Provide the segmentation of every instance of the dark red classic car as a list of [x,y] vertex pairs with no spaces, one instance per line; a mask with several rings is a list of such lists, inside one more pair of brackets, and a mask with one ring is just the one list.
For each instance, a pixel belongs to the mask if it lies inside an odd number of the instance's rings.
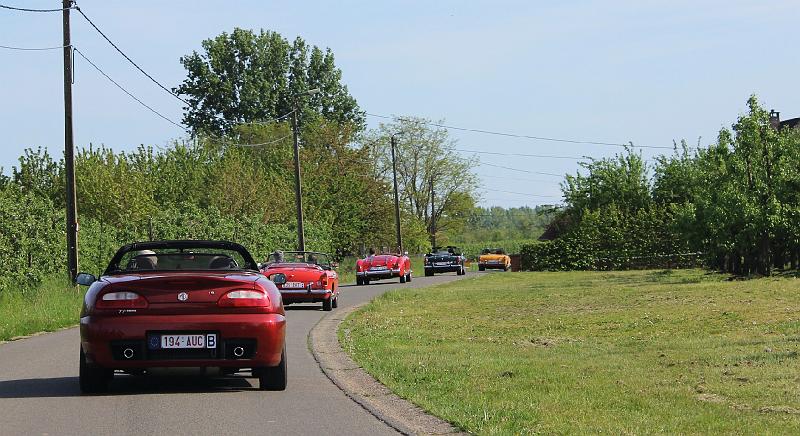
[[106,390],[117,369],[137,376],[166,368],[197,368],[200,374],[232,375],[247,368],[258,381],[261,390],[284,390],[287,382],[285,346],[285,315],[280,293],[274,284],[262,275],[249,252],[239,244],[220,241],[161,241],[132,243],[119,249],[100,278],[82,272],[77,278],[78,283],[90,286],[85,296],[80,322],[80,387],[83,392],[94,393]]
[[371,280],[387,279],[399,277],[400,283],[410,282],[412,279],[412,271],[410,259],[406,253],[402,254],[371,254],[363,259],[359,259],[356,264],[356,285],[368,285]]
[[276,284],[282,296],[284,304],[303,303],[322,303],[323,311],[329,311],[338,306],[339,286],[338,273],[334,270],[335,264],[331,262],[327,254],[318,252],[308,252],[289,251],[285,252],[275,252],[268,257],[266,265],[262,265],[262,273]]

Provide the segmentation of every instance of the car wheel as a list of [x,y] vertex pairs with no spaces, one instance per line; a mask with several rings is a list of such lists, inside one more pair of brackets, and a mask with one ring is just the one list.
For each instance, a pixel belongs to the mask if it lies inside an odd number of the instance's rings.
[[366,277],[362,279],[362,281],[364,285],[368,285],[370,284],[370,280]]
[[410,271],[407,275],[406,280],[406,282],[411,282],[412,280],[412,274]]
[[332,308],[338,308],[338,296],[333,300],[332,304]]
[[330,298],[324,299],[322,305],[323,311],[331,311],[333,307],[332,304],[333,299],[332,297]]
[[506,272],[507,272],[509,268],[508,267],[507,265],[503,267],[503,271]]
[[406,280],[406,276],[405,274],[400,276],[400,283],[404,283],[408,280]]
[[87,362],[85,354],[81,347],[80,351],[79,372],[79,383],[81,392],[89,394],[107,392],[109,382],[113,377],[113,371],[102,368]]
[[478,270],[481,271],[485,271],[485,267],[483,265],[479,265]]
[[356,285],[359,286],[363,285],[363,281],[362,277],[358,276],[356,278]]
[[434,274],[434,272],[430,270],[425,270],[425,276],[428,277],[433,276]]
[[281,355],[281,360],[278,366],[274,367],[266,367],[258,368],[256,372],[257,372],[259,380],[259,390],[280,391],[285,390],[287,385],[287,361],[285,347],[284,348]]

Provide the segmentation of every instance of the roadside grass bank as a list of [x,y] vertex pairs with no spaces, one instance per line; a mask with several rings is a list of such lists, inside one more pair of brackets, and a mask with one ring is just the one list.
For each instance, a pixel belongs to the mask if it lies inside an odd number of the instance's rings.
[[78,323],[85,289],[71,286],[66,278],[59,276],[46,277],[37,288],[21,290],[12,289],[0,292],[0,342],[16,337],[43,331],[52,331]]
[[728,282],[725,277],[699,270],[664,271],[492,273],[430,288],[392,290],[347,318],[339,330],[340,343],[362,367],[399,395],[467,431],[480,434],[585,433],[640,434],[645,433],[800,434],[800,279],[774,278]]

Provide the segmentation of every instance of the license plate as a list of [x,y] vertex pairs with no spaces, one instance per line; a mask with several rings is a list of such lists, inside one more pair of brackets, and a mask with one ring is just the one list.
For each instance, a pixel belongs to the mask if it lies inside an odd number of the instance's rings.
[[381,270],[385,270],[388,268],[384,266],[377,266],[375,267],[371,267],[370,270],[377,271]]
[[448,262],[436,262],[435,265],[438,266],[447,266],[451,264]]
[[217,334],[167,334],[160,336],[160,341],[159,348],[164,349],[189,349],[216,348],[217,342]]
[[306,287],[305,283],[301,282],[285,282],[282,287],[285,289],[302,289]]
[[499,261],[497,260],[489,260],[488,263],[495,264],[499,263]]

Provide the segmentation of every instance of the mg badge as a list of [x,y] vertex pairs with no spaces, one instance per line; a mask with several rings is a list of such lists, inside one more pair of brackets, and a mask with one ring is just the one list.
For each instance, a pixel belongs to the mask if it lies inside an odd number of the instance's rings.
[[177,295],[177,299],[180,301],[187,301],[188,299],[188,294],[185,292],[181,292]]

